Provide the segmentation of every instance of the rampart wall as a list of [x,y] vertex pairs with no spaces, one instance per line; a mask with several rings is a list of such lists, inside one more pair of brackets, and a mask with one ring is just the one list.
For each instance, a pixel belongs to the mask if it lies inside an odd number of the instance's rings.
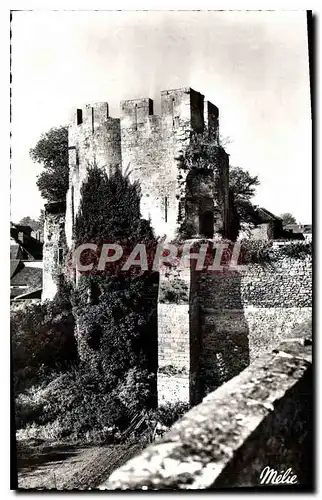
[[[191,397],[191,404],[230,379],[246,367],[260,355],[270,350],[296,326],[311,318],[312,310],[312,267],[311,256],[304,259],[282,258],[274,262],[261,265],[255,264],[239,267],[234,270],[228,269],[218,272],[201,271],[190,281],[185,295],[182,291],[183,279],[174,270],[160,281],[158,328],[159,356],[158,397],[160,403],[181,401],[188,392],[183,389],[182,376],[182,356],[198,356],[194,370],[197,381],[195,388],[197,394]],[[175,290],[172,295],[163,290]]]
[[261,472],[268,466],[279,473],[291,469],[291,478],[295,475],[296,487],[313,488],[313,414],[311,334],[311,323],[306,323],[289,333],[288,338],[257,358],[243,371],[203,399],[202,403],[187,412],[164,436],[112,474],[99,489],[169,490],[210,489],[255,486],[261,486]]

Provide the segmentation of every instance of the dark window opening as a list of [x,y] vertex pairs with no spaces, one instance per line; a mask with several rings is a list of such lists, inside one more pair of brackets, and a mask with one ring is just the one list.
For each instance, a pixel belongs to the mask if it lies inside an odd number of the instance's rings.
[[63,248],[59,248],[58,251],[58,263],[61,264],[63,263]]
[[92,126],[92,132],[94,135],[94,108],[91,109]]
[[214,232],[214,215],[212,211],[207,211],[200,214],[199,219],[200,234],[205,237],[209,238],[213,238]]
[[135,130],[137,130],[137,107],[138,107],[136,103],[135,105]]
[[175,100],[176,99],[172,98],[172,117],[173,127],[175,126],[174,111],[174,104]]
[[77,109],[77,125],[79,125],[83,123],[82,109]]
[[167,222],[168,208],[168,199],[169,198],[165,197],[165,222]]

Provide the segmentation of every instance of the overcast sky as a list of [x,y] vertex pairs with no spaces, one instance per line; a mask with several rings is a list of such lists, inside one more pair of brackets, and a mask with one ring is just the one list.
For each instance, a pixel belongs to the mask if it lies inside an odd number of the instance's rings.
[[44,203],[36,187],[36,178],[42,168],[30,160],[29,151],[36,143],[42,133],[52,127],[67,123],[71,107],[91,102],[108,101],[111,116],[119,117],[119,100],[150,96],[154,101],[154,113],[160,112],[159,95],[161,90],[191,86],[219,107],[221,134],[231,140],[226,148],[233,166],[239,166],[259,176],[261,183],[254,202],[278,215],[289,211],[302,223],[311,223],[311,124],[306,19],[305,12],[106,12],[30,12],[13,12],[12,61],[12,135],[11,202],[11,220],[17,222],[24,216],[38,217]]

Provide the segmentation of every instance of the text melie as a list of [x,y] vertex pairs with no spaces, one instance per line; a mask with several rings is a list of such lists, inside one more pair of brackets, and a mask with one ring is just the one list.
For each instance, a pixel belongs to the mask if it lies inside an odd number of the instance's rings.
[[267,465],[262,471],[260,475],[260,484],[297,484],[297,475],[293,475],[291,467],[285,471],[283,470],[279,472],[274,469],[272,469]]

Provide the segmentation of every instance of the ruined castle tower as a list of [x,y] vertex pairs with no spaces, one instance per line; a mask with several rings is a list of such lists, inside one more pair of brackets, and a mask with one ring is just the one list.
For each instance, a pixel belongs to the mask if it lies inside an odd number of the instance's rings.
[[[227,224],[228,200],[228,155],[222,150],[220,174],[222,190],[224,197],[219,204],[208,181],[208,192],[200,193],[200,188],[193,179],[185,181],[188,172],[180,171],[179,160],[190,139],[191,131],[202,132],[206,126],[213,137],[214,142],[218,140],[218,108],[211,103],[205,100],[203,95],[189,88],[175,90],[161,91],[161,115],[153,115],[153,101],[149,98],[121,101],[121,118],[109,118],[108,103],[91,104],[76,110],[69,128],[69,154],[70,182],[67,198],[66,225],[66,235],[68,246],[72,245],[73,226],[80,202],[80,188],[86,177],[87,167],[95,163],[109,172],[118,165],[125,171],[129,171],[131,180],[140,182],[142,195],[141,204],[141,213],[144,218],[150,219],[156,235],[161,236],[166,235],[169,240],[173,239],[176,235],[181,223],[188,218],[195,234],[204,234],[211,237],[214,230],[222,230]],[[185,187],[189,182],[194,188],[187,197]]]
[[[219,145],[219,112],[217,107],[204,99],[203,95],[189,88],[161,91],[161,115],[153,115],[153,101],[149,98],[121,101],[120,119],[110,117],[107,103],[92,104],[76,110],[69,127],[69,187],[66,200],[65,232],[68,249],[73,247],[73,228],[80,203],[81,187],[86,178],[87,168],[95,163],[109,173],[118,167],[129,173],[131,180],[139,182],[141,189],[141,216],[150,220],[156,236],[167,236],[168,241],[174,240],[183,226],[190,229],[189,237],[206,237],[211,239],[217,234],[225,235],[227,231],[229,198],[228,194],[229,164],[228,156]],[[173,272],[160,272],[159,281],[158,325],[158,403],[181,401],[192,403],[198,401],[198,385],[200,338],[199,332],[198,311],[199,306],[195,274],[191,269],[177,269]],[[214,171],[190,172],[182,167],[181,159],[194,133],[202,133],[205,129],[218,148],[217,177],[219,181],[219,189],[215,190]],[[175,283],[187,291],[178,303],[168,302],[167,291]],[[54,293],[54,286],[45,292],[47,298]],[[53,284],[48,275],[46,282]]]

